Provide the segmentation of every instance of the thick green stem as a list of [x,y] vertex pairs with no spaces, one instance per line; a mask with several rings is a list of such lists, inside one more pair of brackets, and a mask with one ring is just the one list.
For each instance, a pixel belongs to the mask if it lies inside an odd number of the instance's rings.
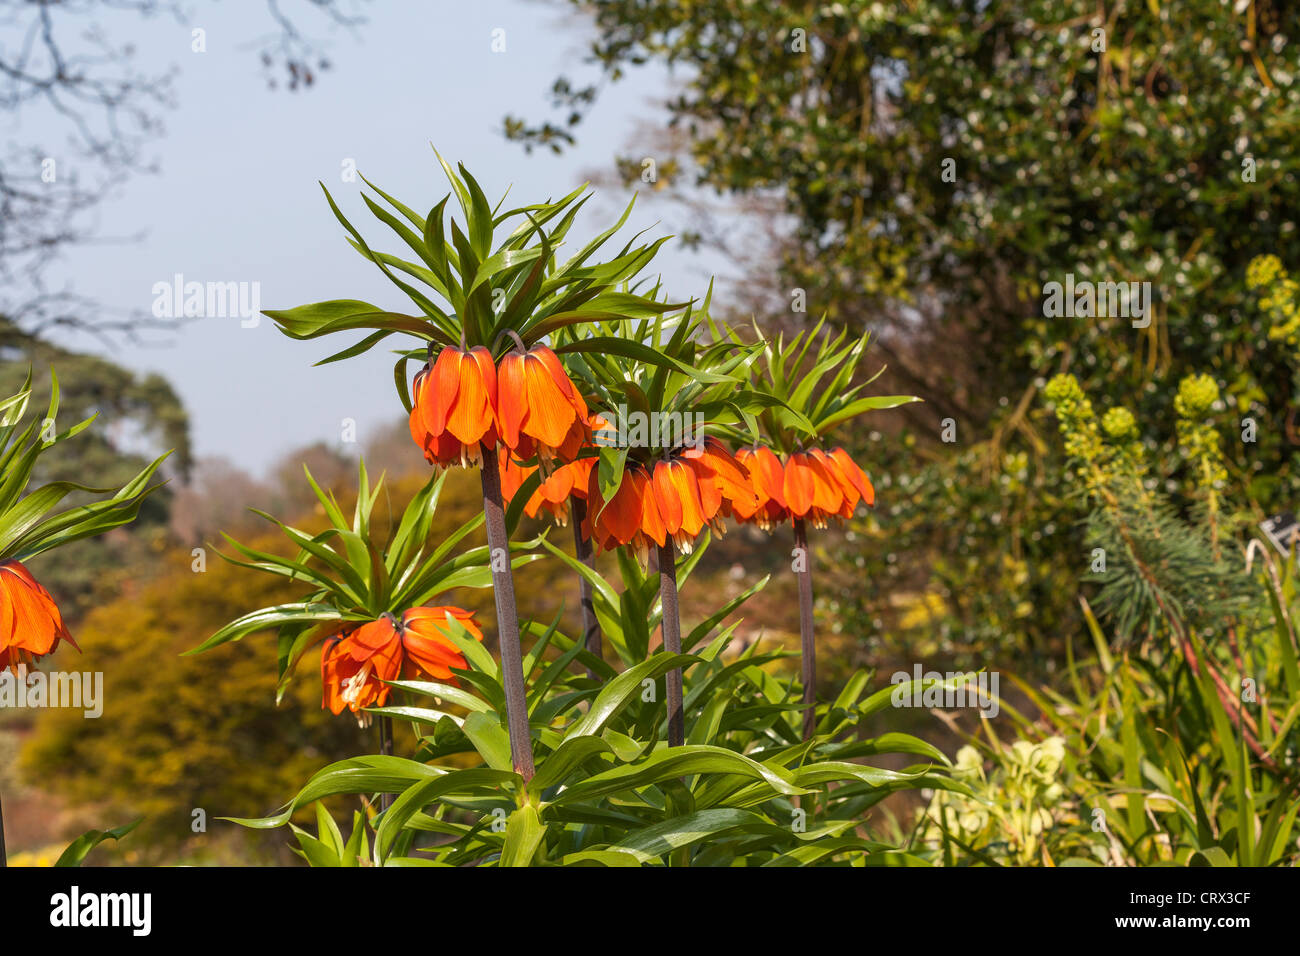
[[[662,612],[663,649],[675,654],[681,654],[681,641],[677,586],[672,539],[658,549],[658,558]],[[678,668],[666,674],[666,703],[668,710],[668,737],[670,746],[680,746],[684,744],[684,724],[682,670]]]
[[808,548],[805,522],[804,518],[794,518],[794,525],[796,572],[798,576],[802,663],[801,669],[803,689],[802,701],[804,706],[803,725],[803,739],[808,740],[814,736],[816,721],[815,709],[816,697],[816,654],[814,634],[813,599],[810,552]]
[[[593,593],[590,582],[583,576],[579,574],[580,592],[580,601],[585,648],[598,659],[602,656],[602,645],[600,629],[594,611]],[[586,515],[585,500],[571,495],[570,500],[571,520],[573,525],[576,559],[589,568],[594,568],[593,550],[590,541],[583,537],[582,525]],[[588,677],[595,679],[599,676],[589,666],[587,672]]]
[[501,665],[506,700],[507,716],[513,766],[527,784],[535,774],[526,700],[518,620],[496,449],[483,444],[481,474],[485,521],[496,608]]
[[0,803],[0,868],[7,868],[7,858],[4,837],[3,812],[2,803]]

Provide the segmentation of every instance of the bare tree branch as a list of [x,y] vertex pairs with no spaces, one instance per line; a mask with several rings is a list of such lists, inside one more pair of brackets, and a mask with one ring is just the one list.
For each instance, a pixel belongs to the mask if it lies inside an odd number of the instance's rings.
[[[141,317],[107,318],[69,290],[50,291],[43,280],[48,267],[65,251],[79,245],[140,238],[104,236],[93,213],[133,176],[157,172],[144,150],[163,133],[163,115],[175,106],[175,66],[141,69],[136,46],[129,38],[132,22],[165,15],[187,23],[187,12],[177,0],[0,0],[0,117],[9,147],[0,153],[0,279],[4,284],[0,312],[28,329],[73,326],[125,333],[131,325],[149,328],[160,323]],[[312,86],[318,72],[329,68],[321,41],[308,35],[298,22],[306,16],[332,28],[353,29],[363,21],[359,11],[364,0],[264,0],[273,30],[251,42],[272,89],[279,86],[270,73],[284,69],[290,90]],[[26,130],[37,125],[40,141]]]

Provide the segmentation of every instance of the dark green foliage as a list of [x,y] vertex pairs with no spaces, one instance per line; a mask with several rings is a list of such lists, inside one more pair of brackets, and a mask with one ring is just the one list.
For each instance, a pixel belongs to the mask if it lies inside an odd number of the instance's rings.
[[[748,282],[764,284],[755,304],[761,323],[789,322],[790,288],[806,289],[809,314],[876,331],[875,346],[891,365],[884,385],[925,399],[906,411],[915,442],[874,444],[881,526],[863,522],[858,568],[879,584],[874,595],[845,595],[864,631],[880,633],[875,619],[919,621],[898,643],[928,642],[938,630],[953,654],[972,647],[1060,648],[1060,635],[1079,622],[1066,581],[1083,543],[1064,499],[1065,485],[1033,396],[1052,373],[1072,370],[1090,394],[1129,405],[1143,423],[1162,420],[1175,383],[1191,369],[1217,378],[1233,416],[1256,418],[1259,441],[1226,447],[1229,468],[1248,477],[1248,497],[1268,511],[1294,504],[1300,489],[1290,411],[1297,401],[1291,351],[1268,337],[1270,322],[1244,291],[1245,264],[1259,252],[1275,252],[1287,264],[1300,259],[1300,156],[1292,146],[1300,135],[1300,17],[1276,0],[1234,5],[1213,0],[1099,6],[1078,0],[875,4],[711,0],[674,4],[596,0],[578,4],[595,21],[588,68],[614,80],[646,60],[673,65],[676,84],[667,104],[678,138],[636,142],[637,156],[654,155],[661,171],[676,164],[702,186],[735,196],[771,195],[794,224],[790,242],[772,252],[782,266],[768,284],[764,265],[742,264]],[[1155,312],[1144,329],[1123,318],[1046,317],[1042,285],[1068,276],[1097,281],[1150,281]],[[562,146],[582,130],[568,116],[549,124],[513,119],[506,134],[529,145]],[[581,118],[595,90],[572,75],[554,89],[557,106]],[[955,422],[955,442],[940,442],[941,421]],[[937,598],[934,614],[912,613]]]

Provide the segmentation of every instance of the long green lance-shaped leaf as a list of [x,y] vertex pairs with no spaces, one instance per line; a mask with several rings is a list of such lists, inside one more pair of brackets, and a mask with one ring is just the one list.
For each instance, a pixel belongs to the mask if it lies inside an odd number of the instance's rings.
[[279,813],[264,818],[243,818],[227,817],[221,818],[253,829],[270,829],[285,825],[296,810],[322,798],[339,794],[384,793],[401,793],[415,783],[444,776],[449,771],[408,759],[382,755],[368,755],[333,763],[317,772],[293,800]]
[[755,812],[733,808],[716,808],[677,816],[637,832],[609,847],[610,851],[628,853],[644,863],[654,863],[671,852],[703,841],[741,833],[761,834],[774,839],[783,845],[803,841],[815,843],[823,839],[836,837],[854,825],[854,821],[838,821],[820,826],[803,833],[796,832],[789,826],[779,826]]
[[518,867],[530,865],[546,835],[546,828],[540,818],[536,807],[529,803],[513,812],[508,819],[505,833],[505,837],[498,865],[504,867]]
[[661,652],[651,658],[628,669],[608,683],[593,702],[587,713],[568,728],[565,734],[566,738],[600,734],[606,724],[640,693],[643,681],[657,678],[672,670],[683,668],[701,659],[692,655]]
[[344,614],[331,604],[307,602],[297,602],[264,608],[246,614],[222,627],[198,647],[184,652],[182,656],[197,654],[230,641],[239,640],[251,633],[276,627],[288,623],[313,623],[325,621],[345,621]]
[[522,779],[510,770],[475,768],[448,772],[442,775],[419,781],[402,791],[382,818],[376,836],[378,853],[381,860],[387,858],[398,835],[411,819],[431,803],[448,794],[478,792],[496,793],[522,784]]
[[108,840],[118,841],[139,826],[144,818],[139,818],[131,823],[105,830],[88,830],[69,845],[53,865],[57,867],[78,867],[95,847]]
[[639,763],[615,768],[598,774],[563,790],[552,802],[558,805],[568,804],[691,774],[737,775],[760,780],[775,794],[790,796],[811,792],[792,782],[788,772],[762,764],[734,752],[717,746],[685,745],[660,750]]

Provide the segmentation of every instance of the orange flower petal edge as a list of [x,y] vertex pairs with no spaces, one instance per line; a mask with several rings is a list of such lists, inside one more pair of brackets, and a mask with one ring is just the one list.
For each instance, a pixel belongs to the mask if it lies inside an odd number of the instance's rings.
[[453,685],[457,682],[451,669],[467,669],[467,661],[448,635],[453,619],[479,642],[484,638],[471,612],[452,606],[422,606],[407,610],[400,619],[389,613],[371,622],[346,628],[326,641],[321,660],[323,694],[322,707],[337,715],[348,708],[364,726],[370,722],[364,708],[386,705],[393,689],[385,682],[396,680],[404,674],[411,677],[429,677]]
[[35,664],[36,660],[54,651],[61,640],[77,648],[63,621],[58,606],[45,588],[39,584],[22,563],[15,559],[0,562],[0,670]]

